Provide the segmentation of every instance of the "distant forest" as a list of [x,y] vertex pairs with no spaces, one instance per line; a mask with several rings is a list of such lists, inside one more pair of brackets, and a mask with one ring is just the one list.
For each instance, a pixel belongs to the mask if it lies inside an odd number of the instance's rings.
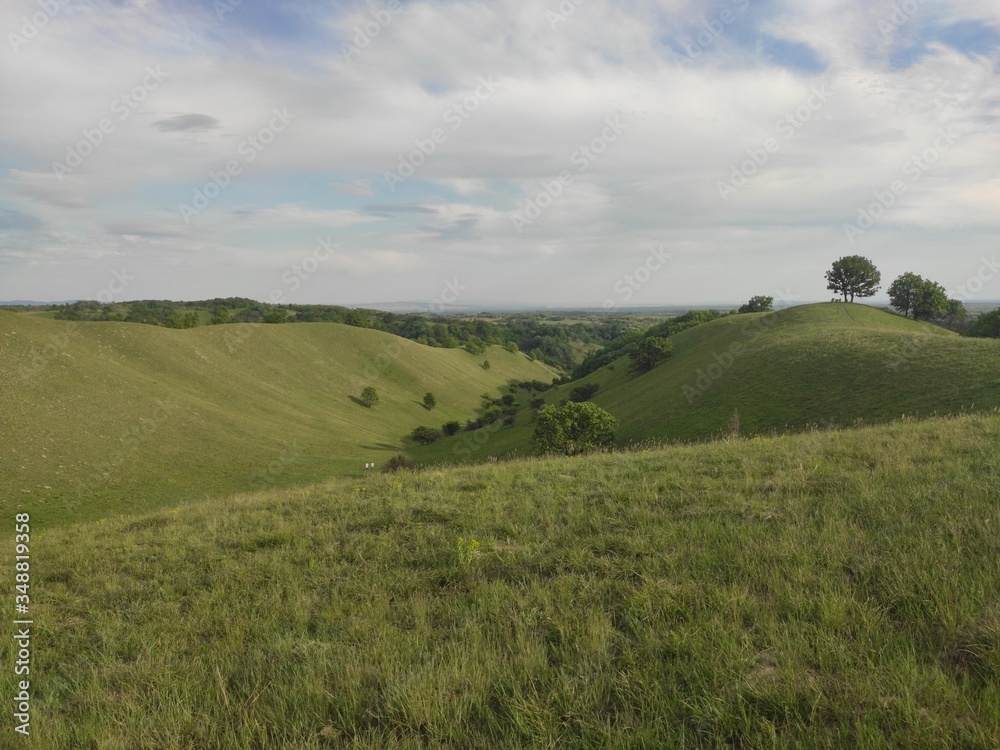
[[446,348],[465,347],[477,354],[489,345],[500,345],[512,350],[519,350],[567,374],[579,364],[586,352],[601,349],[626,334],[642,329],[641,322],[634,317],[619,316],[524,313],[467,315],[403,314],[370,309],[354,309],[336,305],[268,304],[245,298],[234,297],[188,302],[149,300],[106,304],[96,301],[79,301],[71,304],[52,306],[58,320],[130,322],[184,329],[201,326],[242,323],[259,324],[277,324],[331,322],[387,332],[430,346]]

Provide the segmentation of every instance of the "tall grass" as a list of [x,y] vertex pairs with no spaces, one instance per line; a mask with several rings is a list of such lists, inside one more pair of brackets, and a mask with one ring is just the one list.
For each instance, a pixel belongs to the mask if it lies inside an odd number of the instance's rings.
[[[35,646],[33,748],[179,748],[862,747],[1000,747],[1000,418],[982,416],[556,460],[522,461],[331,481],[308,489],[284,489],[44,531],[33,544]],[[11,639],[1,640],[0,659],[10,664]],[[0,689],[13,695],[11,675],[3,673]]]

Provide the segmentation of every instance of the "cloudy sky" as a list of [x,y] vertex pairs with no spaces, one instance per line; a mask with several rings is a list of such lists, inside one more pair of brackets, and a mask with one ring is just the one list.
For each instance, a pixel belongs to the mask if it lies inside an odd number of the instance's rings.
[[912,270],[969,299],[1000,299],[1000,273],[994,270],[1000,232],[1000,5],[994,0],[433,0],[354,2],[292,0],[3,0],[0,26],[0,299],[195,299],[234,295],[302,302],[356,304],[393,301],[496,302],[582,306],[738,302],[756,294],[806,300],[830,299],[822,274],[837,257],[859,253],[876,261],[886,281]]

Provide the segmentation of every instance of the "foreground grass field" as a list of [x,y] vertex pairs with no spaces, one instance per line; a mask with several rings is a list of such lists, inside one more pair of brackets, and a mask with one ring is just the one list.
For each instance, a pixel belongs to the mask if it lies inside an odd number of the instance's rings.
[[[472,416],[483,392],[496,393],[510,380],[552,379],[552,373],[539,363],[493,346],[486,355],[426,347],[386,333],[335,324],[235,325],[179,330],[123,323],[67,323],[0,311],[0,487],[0,512],[6,517],[29,506],[40,525],[146,510],[176,502],[258,488],[315,482],[334,474],[363,473],[364,462],[381,462],[409,446],[408,433],[419,424],[435,425]],[[369,410],[357,400],[364,385],[376,387],[382,401]],[[437,407],[430,413],[420,403],[426,391],[436,393]],[[492,364],[489,372],[480,365],[487,356]]]
[[[967,339],[940,328],[858,304],[831,303],[793,307],[773,313],[741,315],[720,319],[673,335],[674,355],[646,374],[635,373],[626,357],[580,380],[545,393],[547,404],[559,403],[578,385],[594,383],[601,388],[591,400],[620,419],[619,443],[713,439],[730,431],[734,413],[738,413],[743,435],[796,431],[818,425],[825,428],[884,423],[905,415],[922,417],[1000,408],[1000,340]],[[422,462],[530,453],[534,414],[525,408],[513,427],[490,431],[489,437],[463,434],[412,452]]]
[[[276,490],[44,531],[32,543],[32,614],[35,619],[32,748],[307,748],[734,747],[997,748],[1000,738],[1000,416],[981,416],[630,453],[339,479],[312,488]],[[12,663],[12,640],[0,639],[0,659]],[[12,674],[4,669],[0,689],[13,696]]]

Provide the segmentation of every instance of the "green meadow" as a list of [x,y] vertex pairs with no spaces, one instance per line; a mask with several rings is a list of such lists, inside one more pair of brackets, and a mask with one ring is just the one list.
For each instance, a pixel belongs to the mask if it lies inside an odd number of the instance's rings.
[[[482,393],[498,393],[510,380],[552,379],[554,374],[544,365],[498,347],[476,356],[460,349],[435,349],[384,333],[337,324],[231,325],[180,330],[123,323],[68,323],[0,311],[0,438],[4,441],[0,480],[5,489],[0,506],[6,516],[29,504],[39,526],[144,510],[172,503],[271,486],[288,486],[318,481],[334,474],[363,474],[365,462],[380,463],[410,447],[409,434],[419,424],[440,424],[473,416]],[[380,403],[369,409],[358,401],[362,388],[369,385],[379,392]],[[426,391],[436,394],[437,406],[430,412],[420,404]],[[480,366],[488,357],[491,369]]]
[[[32,538],[34,640],[32,737],[18,746],[36,748],[490,748],[555,747],[820,748],[995,748],[1000,746],[1000,416],[904,421],[894,425],[559,459],[531,460],[331,480],[308,488],[281,488],[47,529]],[[1,640],[0,659],[12,663],[12,640]],[[3,670],[0,691],[13,696],[12,674]]]

